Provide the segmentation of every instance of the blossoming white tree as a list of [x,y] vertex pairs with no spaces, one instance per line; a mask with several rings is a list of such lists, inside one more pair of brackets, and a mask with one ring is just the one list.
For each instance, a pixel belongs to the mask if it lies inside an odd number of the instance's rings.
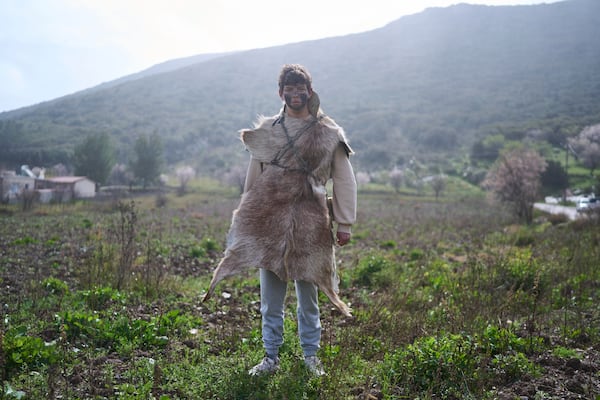
[[541,175],[547,165],[545,159],[540,156],[536,151],[522,148],[518,148],[502,153],[498,158],[488,173],[483,183],[484,187],[492,192],[495,198],[501,202],[509,205],[518,217],[527,223],[531,223],[533,219],[533,205],[539,193],[541,185]]
[[600,166],[600,124],[585,127],[576,137],[569,139],[569,143],[572,147],[584,166],[590,169],[590,174],[593,175],[595,170]]
[[183,195],[186,191],[188,183],[193,179],[196,173],[193,167],[187,166],[182,166],[177,168],[175,173],[179,183],[178,194]]

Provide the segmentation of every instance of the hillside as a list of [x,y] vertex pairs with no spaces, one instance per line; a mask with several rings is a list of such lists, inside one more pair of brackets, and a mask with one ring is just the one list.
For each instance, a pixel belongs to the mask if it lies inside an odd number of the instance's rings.
[[478,6],[463,4],[445,8],[432,8],[418,14],[404,17],[382,28],[363,33],[204,58],[195,63],[115,82],[34,106],[0,114],[0,160],[7,166],[23,164],[47,165],[67,159],[74,145],[86,134],[107,131],[118,145],[120,161],[126,161],[136,135],[158,132],[164,140],[168,164],[187,161],[205,174],[244,161],[246,156],[237,138],[237,130],[251,125],[257,114],[275,114],[280,106],[277,91],[277,76],[282,63],[297,62],[307,65],[313,74],[315,91],[319,92],[324,110],[344,127],[357,154],[353,161],[358,169],[390,168],[417,154],[425,162],[431,163],[468,153],[474,142],[488,134],[509,131],[523,132],[533,128],[565,135],[572,134],[583,126],[600,122],[600,26],[597,22],[600,6],[598,0],[569,0],[557,3],[528,6]]
[[126,82],[162,73],[174,71],[192,65],[206,61],[232,53],[211,53],[209,54],[202,54],[194,56],[180,58],[169,60],[151,67],[139,72],[108,82],[99,85],[88,90],[101,90],[116,86]]

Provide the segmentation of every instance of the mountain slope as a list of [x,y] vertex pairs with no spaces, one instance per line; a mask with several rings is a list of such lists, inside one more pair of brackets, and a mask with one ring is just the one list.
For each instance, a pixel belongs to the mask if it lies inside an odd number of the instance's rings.
[[103,83],[89,90],[105,89],[116,86],[123,83],[154,75],[173,71],[206,61],[233,53],[211,53],[209,54],[203,54],[170,60],[153,66],[144,70],[109,82]]
[[47,163],[66,157],[80,137],[91,132],[108,132],[119,145],[121,159],[125,161],[137,134],[157,132],[163,138],[169,163],[192,162],[200,171],[209,172],[244,162],[247,156],[237,138],[237,130],[251,125],[257,114],[275,114],[280,106],[277,91],[277,76],[282,63],[298,62],[307,65],[313,75],[315,91],[319,92],[324,110],[344,127],[357,154],[353,162],[361,169],[388,168],[418,154],[422,160],[442,159],[467,151],[477,138],[499,130],[539,128],[566,132],[600,120],[600,28],[597,22],[600,6],[597,0],[570,0],[553,4],[493,7],[462,4],[445,8],[434,8],[398,20],[382,28],[364,33],[236,53],[208,59],[166,72],[110,84],[28,108],[0,114],[0,159],[7,163],[34,163],[31,154]]

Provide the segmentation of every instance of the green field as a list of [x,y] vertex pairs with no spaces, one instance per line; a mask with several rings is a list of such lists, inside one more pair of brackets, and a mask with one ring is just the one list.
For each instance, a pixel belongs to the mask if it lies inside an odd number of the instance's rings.
[[248,377],[247,370],[262,358],[258,271],[222,281],[210,302],[200,302],[224,248],[230,218],[239,198],[235,191],[205,182],[192,185],[186,195],[167,194],[157,202],[157,195],[61,205],[38,205],[26,213],[15,206],[0,207],[0,296],[3,316],[0,325],[1,399],[513,399],[528,395],[530,399],[597,399],[600,394],[600,221],[593,217],[568,223],[563,217],[537,214],[535,224],[524,227],[499,207],[488,203],[483,194],[453,184],[437,201],[430,193],[396,193],[386,187],[360,191],[358,219],[351,244],[338,250],[341,298],[352,305],[354,317],[346,319],[321,296],[323,332],[320,355],[328,375],[314,379],[303,367],[297,333],[294,293],[290,286],[281,369],[276,375],[258,378]]

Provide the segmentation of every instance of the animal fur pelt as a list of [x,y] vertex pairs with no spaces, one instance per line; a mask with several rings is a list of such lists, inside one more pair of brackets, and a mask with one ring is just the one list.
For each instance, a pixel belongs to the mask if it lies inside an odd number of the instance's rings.
[[252,156],[264,165],[263,172],[243,195],[238,208],[234,211],[224,256],[214,272],[209,289],[204,298],[209,298],[217,283],[224,278],[241,272],[249,268],[264,268],[274,272],[282,281],[299,280],[308,281],[317,285],[344,315],[350,316],[350,308],[337,296],[338,282],[334,252],[334,238],[325,185],[330,176],[334,153],[340,144],[350,154],[351,150],[347,143],[342,129],[331,119],[323,115],[302,120],[286,118],[284,113],[270,118],[261,117],[253,130],[241,130],[241,139]]

